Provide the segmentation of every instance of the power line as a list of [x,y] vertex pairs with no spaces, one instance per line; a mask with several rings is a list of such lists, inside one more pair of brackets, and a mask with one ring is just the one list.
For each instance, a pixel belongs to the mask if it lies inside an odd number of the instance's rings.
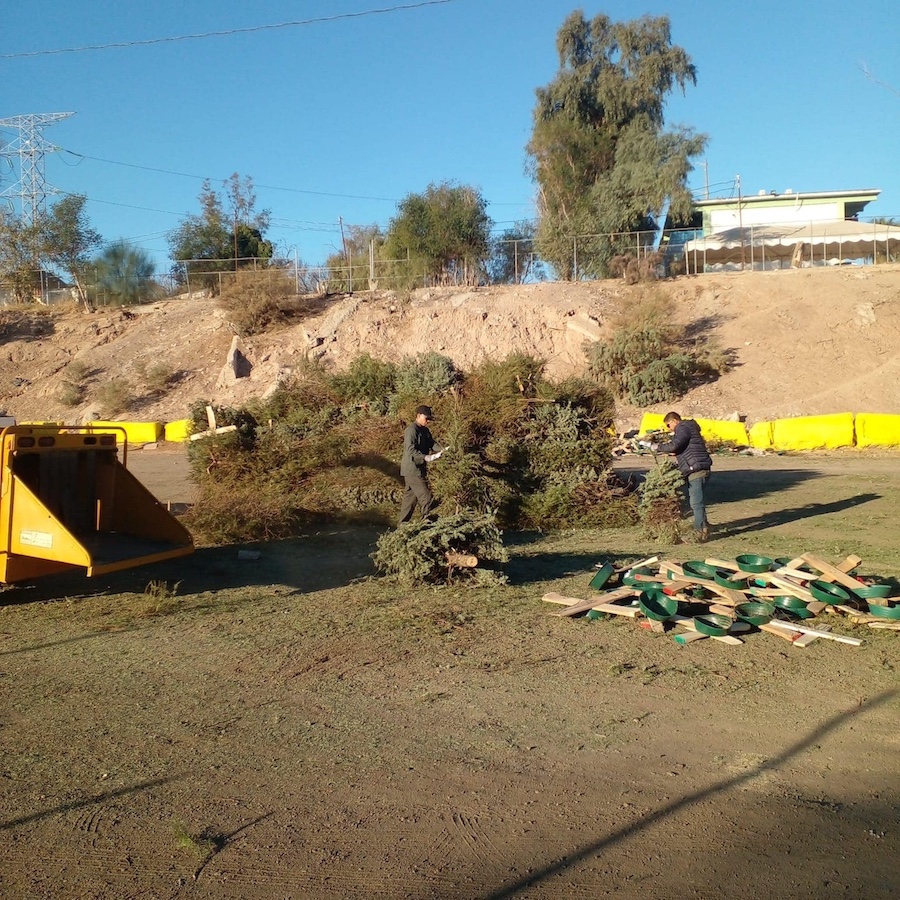
[[[89,160],[136,169],[204,181],[225,183],[226,179],[169,170],[161,168],[129,163],[82,154],[63,148],[58,149],[82,160]],[[396,203],[398,199],[394,198],[342,194],[263,184],[254,182],[254,187],[269,190],[343,199],[366,200]]]
[[304,26],[340,20],[360,18],[375,15],[410,10],[455,2],[455,0],[421,0],[421,2],[412,3],[351,13],[345,13],[302,20],[271,24],[158,38],[118,42],[77,47],[32,51],[0,55],[0,59],[17,59],[49,55],[111,49],[116,49],[219,37]]

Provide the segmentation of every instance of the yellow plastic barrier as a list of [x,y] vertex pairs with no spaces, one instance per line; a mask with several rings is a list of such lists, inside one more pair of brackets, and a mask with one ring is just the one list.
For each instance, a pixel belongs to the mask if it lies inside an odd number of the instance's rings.
[[846,447],[852,446],[854,441],[854,417],[852,413],[803,417],[775,420],[772,424],[773,447],[778,450],[804,450]]
[[772,448],[773,444],[773,422],[764,421],[755,423],[748,431],[750,446],[758,449],[767,450]]
[[749,442],[746,428],[743,422],[715,420],[696,418],[695,420],[700,427],[702,435],[706,441],[721,442],[729,442],[737,446],[748,446]]
[[[156,442],[162,438],[164,425],[160,422],[131,422],[93,421],[86,426],[93,431],[103,433],[105,428],[114,427],[124,429],[128,444],[139,444]],[[120,434],[122,432],[112,431]]]
[[856,415],[855,423],[856,443],[858,447],[882,446],[887,447],[900,446],[900,415],[865,413]]
[[649,413],[643,413],[638,436],[642,437],[651,432],[661,431],[665,430],[663,414]]
[[[742,422],[725,421],[696,418],[695,420],[699,425],[704,439],[719,442],[731,442],[739,446],[748,446],[748,438],[745,426]],[[642,417],[639,434],[642,437],[649,433],[659,431],[665,431],[664,414],[644,413]]]
[[192,423],[190,419],[184,419],[164,424],[164,440],[171,442],[182,442],[187,441],[191,433],[191,429]]

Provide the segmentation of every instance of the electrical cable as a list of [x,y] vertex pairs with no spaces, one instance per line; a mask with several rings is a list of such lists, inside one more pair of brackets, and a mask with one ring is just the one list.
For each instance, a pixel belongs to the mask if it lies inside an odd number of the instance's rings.
[[350,13],[345,13],[302,20],[271,24],[158,38],[118,42],[77,47],[32,51],[8,54],[0,54],[0,59],[17,59],[40,56],[111,49],[116,49],[219,37],[304,26],[340,20],[359,18],[375,15],[410,10],[456,2],[456,0],[420,0],[420,2],[405,4]]

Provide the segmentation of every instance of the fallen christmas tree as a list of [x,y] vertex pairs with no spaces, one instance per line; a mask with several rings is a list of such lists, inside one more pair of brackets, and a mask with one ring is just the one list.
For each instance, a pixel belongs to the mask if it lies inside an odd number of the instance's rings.
[[495,518],[491,513],[475,514],[468,510],[450,515],[405,523],[381,536],[372,557],[379,571],[409,583],[433,583],[460,580],[486,584],[504,583],[507,579],[495,565],[508,561],[508,554]]
[[[190,515],[190,528],[212,542],[284,538],[316,522],[395,523],[403,488],[399,468],[403,431],[418,403],[428,403],[436,411],[435,436],[448,449],[430,471],[431,486],[444,505],[441,511],[470,510],[475,517],[491,509],[500,528],[619,527],[635,524],[637,501],[632,488],[618,481],[610,470],[614,404],[608,392],[593,382],[575,378],[557,382],[547,378],[540,360],[517,353],[500,362],[486,361],[469,373],[460,373],[448,358],[430,352],[393,364],[361,355],[339,374],[313,362],[303,366],[269,398],[240,409],[213,409],[217,424],[237,429],[190,443],[189,453],[198,496]],[[210,421],[204,400],[194,406],[195,430],[208,431]]]

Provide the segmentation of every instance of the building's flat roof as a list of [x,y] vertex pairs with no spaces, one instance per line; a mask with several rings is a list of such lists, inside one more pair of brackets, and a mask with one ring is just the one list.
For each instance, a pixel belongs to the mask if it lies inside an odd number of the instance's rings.
[[693,204],[695,208],[700,208],[718,206],[730,206],[739,203],[743,204],[762,203],[776,201],[785,201],[839,199],[862,201],[868,202],[876,199],[881,192],[881,189],[860,189],[856,190],[813,192],[799,192],[787,191],[779,193],[774,191],[761,194],[746,194],[738,197],[695,200]]

